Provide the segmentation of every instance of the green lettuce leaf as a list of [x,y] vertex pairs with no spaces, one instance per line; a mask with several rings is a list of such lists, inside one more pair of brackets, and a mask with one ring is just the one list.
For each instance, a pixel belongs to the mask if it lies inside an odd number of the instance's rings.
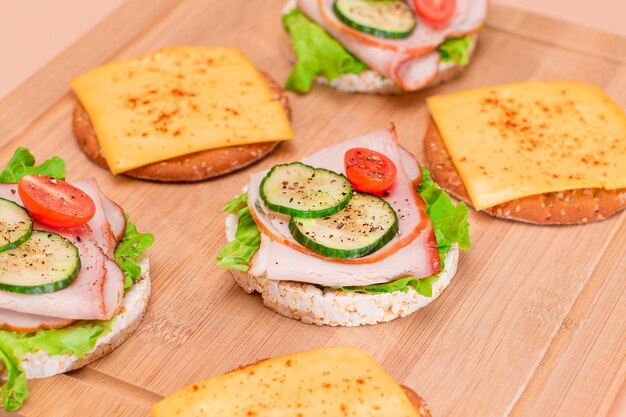
[[365,64],[352,55],[337,41],[333,38],[321,27],[312,21],[296,8],[283,16],[283,23],[290,36],[293,49],[297,58],[297,62],[286,82],[285,88],[296,92],[305,93],[309,91],[316,76],[321,76],[331,81],[343,74],[351,73],[358,74],[369,68]]
[[419,294],[428,297],[432,297],[432,286],[439,278],[438,274],[430,277],[420,279],[413,277],[405,277],[391,282],[366,286],[344,287],[331,287],[331,288],[350,293],[354,292],[372,294],[386,293],[398,291],[401,291],[405,293],[409,291],[409,287],[413,287]]
[[452,62],[464,66],[469,64],[469,50],[473,41],[471,37],[467,36],[464,37],[448,39],[437,48],[441,56],[441,60],[445,63]]
[[[217,258],[217,262],[219,266],[225,269],[231,269],[240,270],[246,272],[249,268],[249,263],[251,259],[258,250],[260,245],[261,237],[257,226],[252,217],[249,209],[246,205],[244,197],[243,202],[243,207],[236,211],[238,218],[237,230],[235,239],[227,244],[220,252]],[[240,205],[233,204],[230,210],[225,210],[234,213],[235,208],[240,207]],[[229,207],[230,203],[224,208]]]
[[236,197],[228,203],[222,208],[222,211],[235,214],[239,211],[247,206],[247,201],[248,197],[247,193],[244,193],[237,197]]
[[418,187],[418,192],[426,203],[426,210],[431,220],[436,238],[439,251],[443,254],[448,251],[453,244],[458,244],[459,248],[466,250],[470,249],[469,226],[469,213],[467,205],[462,202],[455,206],[448,194],[435,183],[430,177],[430,173],[426,168],[422,168],[423,177],[422,181]]
[[0,393],[2,397],[2,404],[5,411],[11,412],[19,410],[29,394],[27,388],[27,381],[26,376],[21,367],[20,362],[14,355],[0,348],[0,359],[5,365],[7,376],[7,380],[0,389]]
[[139,280],[141,276],[141,268],[139,260],[140,255],[148,249],[154,243],[154,236],[150,233],[139,233],[133,223],[129,221],[129,216],[127,216],[125,233],[115,250],[114,255],[115,260],[122,270],[125,278],[125,290],[129,289],[135,281]]
[[26,376],[21,364],[21,359],[24,354],[38,351],[42,351],[50,355],[72,354],[80,358],[93,349],[98,339],[110,333],[115,322],[115,318],[108,321],[81,321],[62,329],[52,330],[42,330],[32,333],[22,333],[0,330],[0,359],[7,370],[7,380],[0,389],[0,393],[2,397],[2,405],[5,411],[16,411],[21,407],[28,395]]
[[55,156],[38,166],[35,166],[35,159],[28,149],[19,146],[5,168],[0,173],[0,183],[14,183],[19,182],[21,178],[27,175],[36,174],[44,175],[64,180],[66,172],[66,166],[64,160],[59,157]]

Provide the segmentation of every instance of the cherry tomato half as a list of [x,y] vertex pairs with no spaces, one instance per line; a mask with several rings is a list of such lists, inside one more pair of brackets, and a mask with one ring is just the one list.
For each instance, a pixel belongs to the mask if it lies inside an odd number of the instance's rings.
[[452,16],[456,7],[456,0],[413,0],[413,3],[418,14],[427,22],[433,24],[441,24],[447,22]]
[[347,151],[344,157],[344,162],[346,175],[355,190],[368,193],[377,194],[381,194],[391,186],[395,179],[397,174],[397,169],[394,163],[386,156],[373,150],[365,148],[352,148]]
[[22,178],[18,185],[18,193],[25,207],[34,219],[49,226],[64,228],[72,228],[84,225],[94,216],[96,209],[95,203],[86,193],[64,181],[41,175],[29,175]]

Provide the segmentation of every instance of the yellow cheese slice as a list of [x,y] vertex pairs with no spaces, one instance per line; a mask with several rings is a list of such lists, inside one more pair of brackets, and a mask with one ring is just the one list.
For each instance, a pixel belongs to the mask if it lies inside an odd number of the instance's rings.
[[112,172],[116,174],[152,163],[199,151],[230,146],[292,139],[294,135],[282,105],[274,96],[260,73],[240,51],[231,48],[194,46],[165,49],[134,59],[110,63],[72,79],[72,87],[90,117],[106,159]]
[[315,417],[415,417],[419,415],[400,386],[368,355],[355,348],[337,347],[303,352],[267,360],[248,367],[195,384],[176,393],[153,406],[152,413],[154,417],[226,416],[231,417],[294,417],[298,416]]
[[473,205],[479,210],[519,198],[543,193],[585,188],[616,189],[626,187],[626,115],[599,87],[587,83],[563,81],[559,82],[526,82],[472,90],[428,98],[428,105],[448,151],[468,191]]

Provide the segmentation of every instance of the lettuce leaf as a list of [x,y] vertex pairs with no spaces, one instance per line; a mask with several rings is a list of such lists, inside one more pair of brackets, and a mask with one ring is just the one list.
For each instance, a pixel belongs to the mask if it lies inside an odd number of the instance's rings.
[[222,208],[222,212],[225,212],[235,214],[240,210],[247,207],[247,201],[248,197],[247,193],[242,193],[241,195],[236,197],[228,203]]
[[247,200],[247,193],[244,193],[226,205],[223,210],[232,213],[236,213],[238,217],[238,223],[235,239],[227,244],[220,252],[217,258],[217,262],[219,266],[225,269],[233,269],[246,272],[249,268],[249,263],[251,259],[258,250],[260,246],[261,237],[257,226],[252,217],[249,209],[246,204]]
[[423,177],[422,181],[418,187],[418,192],[425,202],[426,206],[426,210],[431,220],[436,238],[439,251],[441,255],[449,250],[454,243],[458,244],[459,248],[466,250],[470,249],[469,226],[469,213],[467,205],[462,202],[455,206],[448,194],[435,183],[430,177],[430,173],[426,168],[422,168]]
[[116,262],[123,271],[125,279],[125,290],[128,290],[141,276],[141,266],[138,258],[144,252],[154,243],[154,236],[150,233],[139,233],[133,223],[129,221],[129,216],[127,216],[125,233],[114,252],[114,257]]
[[473,41],[471,37],[467,36],[464,37],[448,39],[437,48],[441,56],[441,60],[445,63],[452,62],[464,66],[469,64],[469,50]]
[[21,367],[20,362],[10,351],[6,352],[0,347],[0,361],[4,363],[7,375],[7,380],[0,389],[0,393],[2,398],[2,403],[4,410],[10,412],[19,410],[29,394],[27,388],[27,381],[26,376]]
[[5,411],[16,411],[21,407],[28,395],[26,375],[21,365],[21,359],[24,354],[40,350],[50,355],[72,354],[80,358],[93,349],[98,339],[110,333],[115,322],[115,318],[108,321],[81,321],[62,329],[52,330],[42,330],[32,333],[22,333],[0,330],[0,359],[7,370],[7,380],[0,389],[0,393],[2,397],[2,405]]
[[296,92],[305,93],[309,91],[316,76],[321,76],[331,81],[343,74],[351,73],[358,74],[367,69],[366,65],[351,54],[337,41],[333,38],[321,27],[312,21],[296,8],[283,16],[283,23],[290,36],[293,49],[297,58],[297,62],[286,82],[285,88]]
[[420,279],[413,277],[405,277],[391,282],[366,286],[344,287],[331,287],[331,288],[350,293],[354,292],[372,294],[386,293],[398,291],[401,291],[405,293],[409,291],[409,287],[413,287],[420,295],[427,297],[432,297],[432,286],[439,278],[438,274],[430,277]]
[[19,182],[21,178],[27,175],[36,174],[44,175],[63,180],[66,173],[66,166],[64,160],[59,157],[55,156],[38,166],[35,166],[35,159],[28,149],[23,147],[18,147],[5,168],[0,173],[0,183],[15,183]]

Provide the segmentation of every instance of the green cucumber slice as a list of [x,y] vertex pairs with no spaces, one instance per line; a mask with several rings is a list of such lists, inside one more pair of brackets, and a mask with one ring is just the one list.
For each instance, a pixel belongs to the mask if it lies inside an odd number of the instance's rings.
[[13,249],[19,246],[29,239],[31,235],[33,222],[31,217],[26,209],[14,202],[0,197],[0,252],[2,252]]
[[326,169],[315,168],[298,162],[286,164],[281,164],[273,167],[263,179],[260,186],[260,196],[269,210],[302,218],[318,218],[334,214],[343,209],[351,200],[353,191],[350,182],[345,176]]
[[389,0],[385,1],[375,0],[336,0],[333,7],[335,13],[340,20],[347,25],[359,31],[383,38],[406,38],[411,34],[416,25],[416,18],[413,12],[405,1],[401,0]]
[[0,290],[24,294],[41,294],[55,292],[66,288],[75,280],[80,268],[80,261],[78,249],[73,243],[56,233],[45,231],[33,231],[30,239],[15,249],[0,253]]
[[288,227],[296,241],[314,252],[327,257],[345,259],[361,257],[374,252],[387,244],[397,233],[399,228],[397,215],[389,203],[379,197],[368,194],[354,193],[353,198],[345,209],[333,215],[322,218],[314,219],[292,218]]

